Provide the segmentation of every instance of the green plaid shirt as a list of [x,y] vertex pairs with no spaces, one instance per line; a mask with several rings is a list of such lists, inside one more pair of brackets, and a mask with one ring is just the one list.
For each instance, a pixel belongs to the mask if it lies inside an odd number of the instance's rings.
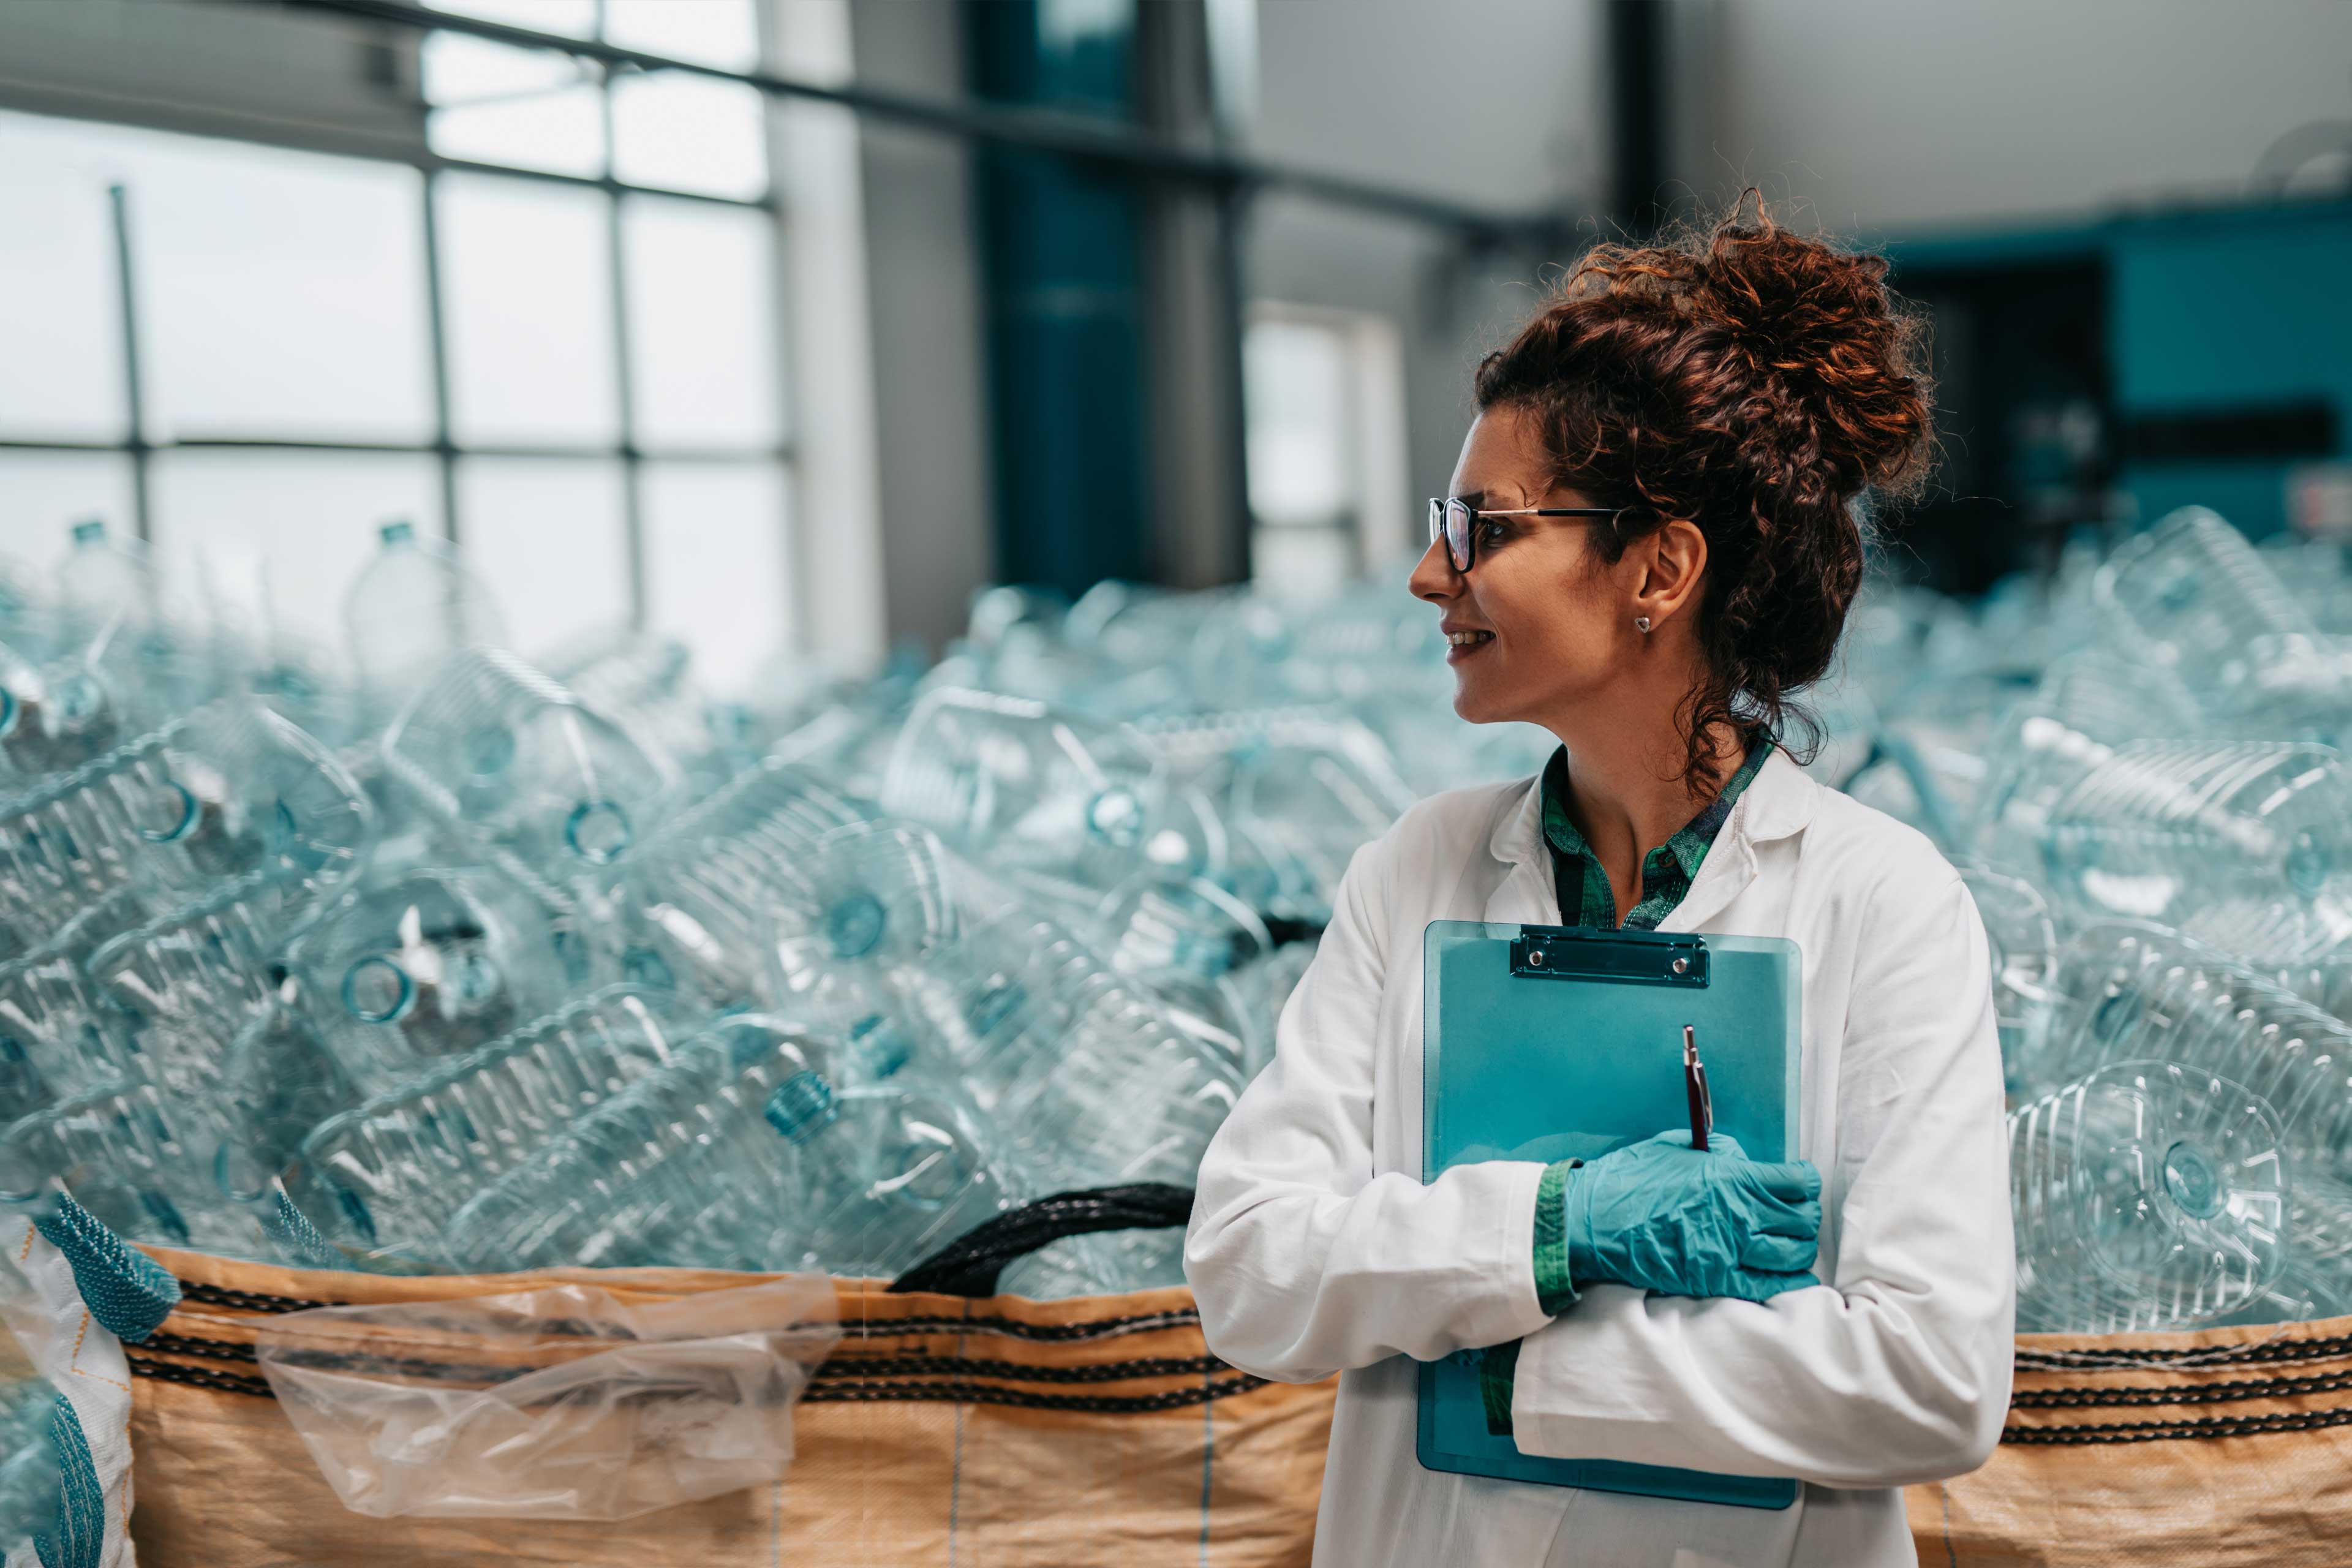
[[[1759,736],[1719,795],[1662,846],[1646,853],[1641,867],[1641,896],[1622,923],[1623,929],[1654,930],[1685,897],[1734,805],[1768,757],[1772,742]],[[1554,752],[1541,778],[1544,837],[1552,859],[1562,925],[1619,930],[1613,894],[1606,871],[1569,815],[1568,756],[1564,746]],[[1538,1188],[1534,1240],[1536,1278],[1540,1305],[1554,1316],[1578,1300],[1566,1263],[1563,1207],[1566,1174],[1576,1162],[1560,1162],[1547,1168]],[[1519,1341],[1488,1348],[1481,1361],[1481,1386],[1489,1431],[1500,1436],[1512,1432],[1510,1411]]]

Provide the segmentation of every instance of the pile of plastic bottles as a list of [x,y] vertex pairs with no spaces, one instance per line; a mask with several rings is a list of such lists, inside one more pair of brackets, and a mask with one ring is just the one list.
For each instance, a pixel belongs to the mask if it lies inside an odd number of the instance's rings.
[[[0,1203],[37,1215],[68,1194],[126,1237],[310,1266],[433,1271],[658,1263],[893,1276],[998,1212],[1055,1193],[1146,1181],[1190,1185],[1204,1146],[1271,1048],[1274,1017],[1306,965],[1348,858],[1423,792],[1465,775],[1406,777],[1398,758],[1460,756],[1433,620],[1367,597],[1298,620],[1241,595],[1184,597],[1108,585],[1071,606],[1003,589],[977,601],[970,636],[933,669],[908,663],[856,682],[814,681],[781,663],[749,702],[713,700],[676,644],[618,633],[522,658],[505,646],[494,597],[447,549],[395,523],[346,597],[340,662],[194,614],[138,548],[81,524],[50,588],[16,574],[0,617]],[[1163,1232],[1074,1238],[1015,1268],[1006,1287],[1045,1296],[1179,1281],[1179,1236]],[[1526,771],[1540,748],[1486,739],[1496,775]]]
[[2352,777],[2339,746],[2352,735],[2352,598],[2342,546],[2304,542],[2258,550],[2213,512],[2188,508],[2106,553],[2074,549],[2053,582],[2009,584],[1970,612],[1916,595],[1881,595],[1856,620],[1832,729],[1860,739],[1852,769],[1832,782],[1927,830],[1963,867],[1988,929],[2008,1085],[2021,1328],[2090,1332],[2292,1321],[2352,1310]]
[[[1533,773],[1553,742],[1522,727],[1472,729],[1453,717],[1437,617],[1390,578],[1304,609],[1243,590],[1186,595],[1107,583],[1074,603],[995,588],[940,661],[826,681],[781,661],[746,699],[703,692],[682,647],[622,632],[524,657],[506,647],[493,595],[446,549],[394,524],[347,598],[338,661],[190,615],[141,552],[82,524],[51,586],[0,582],[0,1204],[37,1214],[68,1193],[128,1237],[321,1267],[433,1271],[656,1263],[893,1276],[992,1214],[1054,1193],[1138,1181],[1190,1184],[1207,1140],[1257,1069],[1352,853],[1427,792]],[[2352,729],[2352,595],[2335,546],[2259,551],[2212,513],[2194,510],[1970,605],[1875,584],[1853,616],[1814,774],[1923,828],[1965,869],[1988,926],[2009,1085],[2022,1322],[2098,1331],[2352,1312],[2352,783],[2336,742]],[[1041,1296],[1176,1282],[1180,1237],[1140,1231],[1065,1241],[1008,1271],[1004,1288]]]

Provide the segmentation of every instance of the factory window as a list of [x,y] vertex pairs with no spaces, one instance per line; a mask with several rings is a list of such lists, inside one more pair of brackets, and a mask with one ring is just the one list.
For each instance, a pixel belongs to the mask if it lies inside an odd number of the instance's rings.
[[1404,438],[1401,358],[1395,326],[1382,316],[1295,305],[1265,303],[1253,307],[1243,349],[1254,576],[1268,590],[1310,597],[1328,593],[1406,545],[1404,480],[1396,462]]
[[[780,252],[765,104],[751,87],[679,73],[605,72],[566,56],[437,31],[423,38],[415,75],[425,106],[423,147],[387,160],[314,153],[86,121],[0,111],[0,288],[43,306],[0,316],[0,556],[39,574],[65,550],[69,521],[94,516],[149,541],[194,611],[339,659],[341,594],[394,517],[456,538],[498,594],[517,644],[530,653],[621,620],[681,638],[715,682],[746,679],[791,630]],[[755,68],[761,57],[752,0],[450,0],[437,8],[733,69]]]

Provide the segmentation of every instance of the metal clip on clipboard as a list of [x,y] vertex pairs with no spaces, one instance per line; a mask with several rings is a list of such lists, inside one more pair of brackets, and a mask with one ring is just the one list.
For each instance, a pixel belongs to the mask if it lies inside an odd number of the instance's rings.
[[[1796,1147],[1799,953],[1793,943],[1776,939],[1437,921],[1424,935],[1423,1180],[1454,1164],[1491,1159],[1585,1159],[1689,1122],[1681,1051],[1684,1026],[1696,1024],[1703,1036],[1717,1134],[1733,1136],[1753,1158],[1780,1159]],[[1593,1458],[1560,1458],[1522,1454],[1511,1438],[1486,1432],[1476,1352],[1419,1367],[1418,1458],[1432,1469],[1737,1506],[1779,1509],[1794,1502],[1798,1483],[1785,1479],[1723,1476]]]

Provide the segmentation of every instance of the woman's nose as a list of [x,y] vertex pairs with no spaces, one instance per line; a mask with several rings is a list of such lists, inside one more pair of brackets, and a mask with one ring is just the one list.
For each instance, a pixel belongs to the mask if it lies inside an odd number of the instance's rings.
[[1462,577],[1454,569],[1443,539],[1433,540],[1411,574],[1409,587],[1413,595],[1433,602],[1441,602],[1453,596],[1460,591]]

